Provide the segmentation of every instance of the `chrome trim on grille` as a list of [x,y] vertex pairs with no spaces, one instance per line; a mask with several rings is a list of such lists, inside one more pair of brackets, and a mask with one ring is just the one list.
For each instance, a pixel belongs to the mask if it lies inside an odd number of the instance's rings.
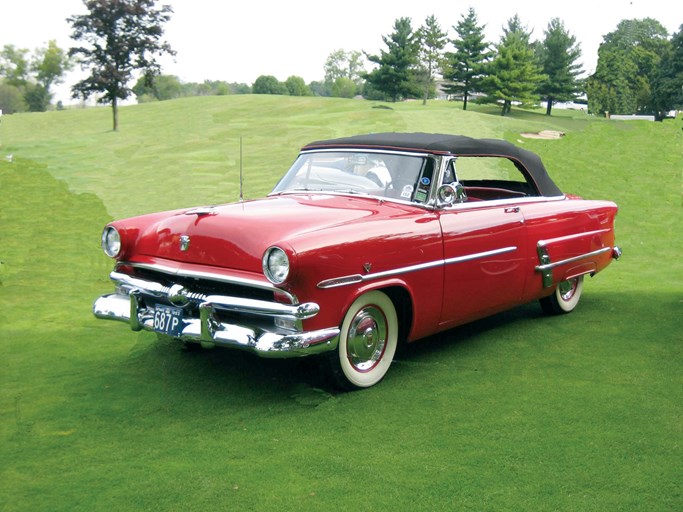
[[324,289],[337,287],[369,281],[427,269],[442,266],[470,261],[515,251],[518,249],[515,245],[503,248],[477,253],[424,263],[366,275],[357,274],[328,279],[318,283],[317,287]]
[[121,261],[119,265],[148,270],[156,271],[173,276],[211,280],[224,283],[250,287],[276,292],[285,296],[289,299],[292,304],[297,304],[298,300],[294,295],[282,289],[275,286],[269,282],[255,280],[224,275],[216,273],[175,268],[161,264],[153,264]]
[[296,320],[303,320],[315,316],[319,311],[319,306],[314,303],[307,303],[295,305],[290,305],[261,300],[219,295],[207,295],[191,291],[175,285],[168,287],[156,282],[133,277],[119,272],[112,271],[109,278],[118,285],[120,290],[125,294],[142,293],[161,299],[167,299],[171,302],[178,304],[182,302],[180,298],[183,297],[187,300],[197,304],[210,303],[216,308],[228,311],[265,316],[281,317]]

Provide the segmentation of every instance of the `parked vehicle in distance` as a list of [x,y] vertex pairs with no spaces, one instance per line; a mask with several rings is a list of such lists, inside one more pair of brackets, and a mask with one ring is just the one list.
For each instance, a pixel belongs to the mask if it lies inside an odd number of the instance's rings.
[[379,382],[390,368],[398,343],[413,341],[538,299],[548,314],[570,313],[577,306],[583,290],[584,276],[597,274],[622,253],[614,243],[614,221],[618,207],[610,201],[586,200],[562,193],[547,173],[538,155],[501,140],[474,139],[465,136],[416,133],[378,133],[308,143],[270,194],[262,199],[151,214],[112,222],[103,229],[102,248],[116,263],[110,276],[116,292],[99,297],[92,308],[96,317],[126,322],[131,329],[155,331],[191,344],[206,343],[247,350],[269,359],[317,355],[340,386],[347,388],[366,388]]

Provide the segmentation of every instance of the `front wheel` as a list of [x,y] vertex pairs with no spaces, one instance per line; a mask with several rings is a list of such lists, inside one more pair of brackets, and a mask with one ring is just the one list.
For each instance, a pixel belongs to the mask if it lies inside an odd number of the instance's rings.
[[385,293],[378,291],[371,291],[357,298],[347,312],[342,323],[338,348],[335,352],[329,354],[330,367],[332,375],[337,384],[344,389],[366,388],[377,384],[386,374],[392,362],[398,344],[398,321],[395,307],[392,301]]
[[540,303],[543,310],[546,314],[553,315],[557,315],[569,313],[574,310],[578,303],[582,294],[583,280],[584,276],[582,275],[571,279],[563,281],[558,284],[554,293],[547,297],[540,299]]

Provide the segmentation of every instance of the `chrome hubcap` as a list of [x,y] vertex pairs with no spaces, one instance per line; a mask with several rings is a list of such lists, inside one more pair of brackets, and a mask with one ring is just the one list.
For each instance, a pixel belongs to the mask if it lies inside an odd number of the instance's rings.
[[559,294],[560,298],[565,302],[571,300],[575,293],[577,288],[578,278],[573,279],[561,282],[558,286]]
[[347,356],[350,363],[358,372],[365,372],[374,368],[381,359],[386,346],[387,334],[387,321],[382,311],[374,306],[367,306],[359,311],[354,317],[350,324],[347,339]]

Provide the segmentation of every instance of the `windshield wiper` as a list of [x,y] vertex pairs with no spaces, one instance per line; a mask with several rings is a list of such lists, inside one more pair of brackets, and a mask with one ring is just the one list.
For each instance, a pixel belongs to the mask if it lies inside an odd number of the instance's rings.
[[365,191],[363,191],[356,189],[332,189],[334,190],[329,190],[329,192],[344,193],[346,193],[354,195],[369,195],[369,193]]

